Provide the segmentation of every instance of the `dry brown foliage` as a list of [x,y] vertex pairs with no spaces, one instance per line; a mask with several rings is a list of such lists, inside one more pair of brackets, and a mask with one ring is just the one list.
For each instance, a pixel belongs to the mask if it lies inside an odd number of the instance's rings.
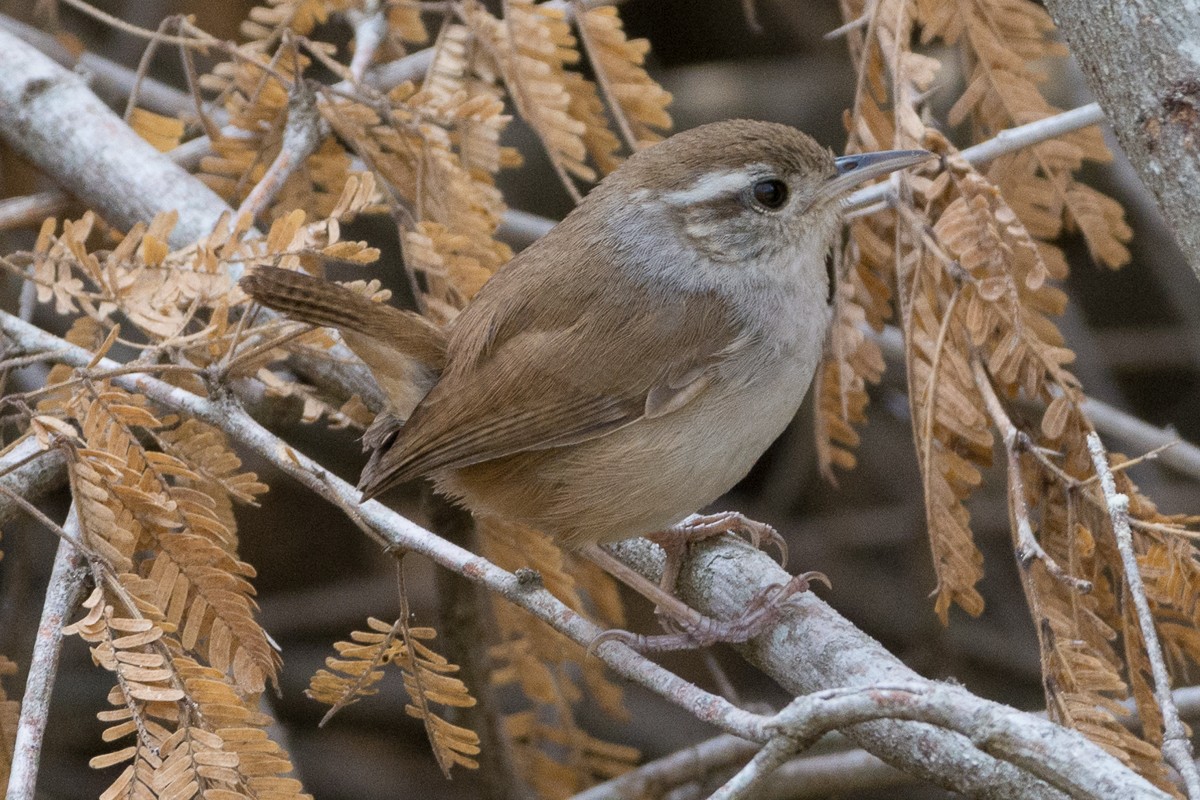
[[[528,0],[507,1],[498,17],[476,1],[457,4],[452,15],[423,14],[417,6],[334,0],[273,0],[253,10],[240,29],[246,38],[197,82],[228,115],[224,129],[205,117],[198,121],[213,143],[197,174],[235,207],[263,184],[275,187],[266,200],[187,248],[167,246],[176,219],[168,214],[123,234],[109,230],[91,211],[76,221],[46,221],[34,250],[11,259],[37,284],[38,300],[75,319],[69,338],[102,356],[119,344],[141,353],[136,362],[189,391],[205,394],[212,380],[258,380],[270,394],[302,397],[305,421],[364,428],[372,416],[358,399],[328,395],[277,375],[272,365],[291,356],[336,361],[329,335],[261,314],[251,316],[235,278],[256,263],[321,273],[327,263],[369,264],[379,253],[365,244],[341,240],[340,222],[360,213],[390,213],[399,227],[406,265],[425,312],[439,323],[449,321],[513,252],[495,236],[505,207],[494,176],[521,159],[499,140],[509,121],[505,101],[534,129],[571,194],[619,165],[622,147],[644,147],[671,126],[668,94],[644,72],[647,42],[627,39],[615,7],[581,10],[575,18]],[[104,797],[285,797],[301,793],[286,756],[266,736],[257,700],[280,666],[279,656],[254,618],[253,567],[238,559],[234,508],[267,489],[241,466],[222,434],[196,420],[165,415],[95,374],[56,367],[44,389],[21,399],[43,446],[67,448],[85,548],[96,557],[96,589],[71,631],[89,641],[95,661],[115,675],[105,741],[133,740],[93,762],[97,768],[130,762]],[[594,738],[576,722],[576,707],[586,695],[615,717],[626,716],[621,690],[582,649],[508,605],[494,607],[501,638],[492,650],[494,683],[517,688],[527,701],[504,722],[521,775],[544,797],[561,797],[625,770],[637,760],[637,750]],[[309,695],[338,709],[372,693],[386,663],[396,663],[442,768],[477,766],[478,736],[434,712],[475,703],[450,663],[431,649],[432,628],[411,626],[405,613],[392,625],[373,620],[334,647],[338,653],[313,679]],[[563,600],[611,625],[622,624],[623,610],[612,578],[567,556],[541,534],[486,520],[481,526],[484,553],[506,567],[535,569]],[[360,79],[365,67],[402,56],[410,44],[428,44],[428,23],[440,23],[426,79],[380,92]],[[337,15],[355,25],[382,14],[385,34],[349,63],[322,37],[322,25]],[[160,150],[171,149],[190,131],[185,122],[133,108],[128,122]],[[308,79],[319,66],[343,81],[336,93]],[[385,300],[375,281],[357,288]]]
[[[1066,54],[1044,9],[1028,0],[842,1],[844,17],[862,22],[848,33],[859,79],[854,109],[846,116],[849,152],[922,146],[944,156],[944,169],[932,177],[898,178],[890,209],[852,222],[830,351],[819,385],[818,446],[825,470],[854,466],[855,425],[865,421],[868,384],[878,382],[885,367],[878,344],[867,334],[894,317],[904,333],[912,426],[924,485],[928,527],[938,579],[935,608],[945,623],[954,603],[975,616],[984,609],[976,585],[983,575],[983,559],[973,540],[967,502],[992,460],[997,436],[1006,462],[1013,540],[1031,613],[1039,635],[1047,703],[1055,719],[1077,728],[1163,787],[1174,791],[1158,748],[1163,730],[1138,622],[1130,606],[1113,529],[1084,441],[1093,428],[1080,406],[1083,390],[1067,366],[1074,358],[1052,318],[1062,312],[1067,296],[1052,283],[1066,278],[1067,262],[1055,242],[1065,233],[1081,234],[1096,262],[1114,269],[1127,261],[1130,232],[1118,203],[1073,178],[1084,161],[1110,159],[1096,128],[1068,134],[999,158],[981,173],[958,157],[956,148],[930,125],[925,100],[936,89],[941,63],[913,47],[938,42],[955,47],[965,74],[965,88],[948,113],[950,126],[965,126],[972,143],[1058,112],[1038,90],[1047,75],[1038,67]],[[1196,659],[1194,590],[1195,548],[1179,518],[1161,516],[1122,472],[1120,489],[1134,497],[1135,544],[1166,644],[1176,657]],[[1122,699],[1135,699],[1149,741],[1141,740],[1119,722]],[[1032,401],[1044,410],[1031,412],[1018,399]]]

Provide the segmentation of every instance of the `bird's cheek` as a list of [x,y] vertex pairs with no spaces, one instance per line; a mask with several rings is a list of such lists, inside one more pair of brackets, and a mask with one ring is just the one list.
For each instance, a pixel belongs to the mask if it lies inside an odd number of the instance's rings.
[[748,219],[746,214],[730,214],[727,210],[703,207],[691,211],[684,216],[684,230],[691,243],[703,254],[713,261],[724,263],[745,262],[762,256],[769,243],[769,238],[753,223],[762,221]]

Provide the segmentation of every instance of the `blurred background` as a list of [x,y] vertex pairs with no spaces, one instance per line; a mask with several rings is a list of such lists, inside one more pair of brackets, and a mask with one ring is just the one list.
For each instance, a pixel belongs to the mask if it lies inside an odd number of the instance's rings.
[[[1002,473],[994,471],[970,505],[975,536],[986,557],[985,612],[975,620],[957,611],[944,629],[932,612],[933,578],[901,364],[892,361],[883,384],[875,388],[855,472],[839,474],[837,487],[822,480],[816,469],[809,404],[747,479],[717,505],[775,525],[791,543],[791,571],[818,569],[830,577],[834,588],[818,590],[834,607],[925,676],[955,679],[977,694],[1029,710],[1043,707],[1036,642],[1013,562]],[[338,641],[371,615],[392,620],[397,612],[395,564],[333,509],[260,463],[247,461],[273,488],[258,507],[240,512],[242,556],[257,568],[262,623],[283,649],[282,696],[267,698],[307,789],[321,800],[419,796],[427,800],[475,796],[480,789],[464,770],[445,782],[429,753],[420,724],[403,714],[405,697],[397,674],[385,679],[379,695],[342,711],[325,729],[315,727],[325,709],[302,695],[309,678]],[[750,29],[738,0],[627,0],[620,11],[631,36],[646,36],[654,46],[651,72],[673,95],[677,130],[724,118],[747,117],[791,123],[840,153],[845,138],[841,119],[853,96],[854,77],[844,41],[822,38],[842,23],[834,1],[759,0],[760,33]],[[1117,273],[1094,266],[1079,241],[1068,241],[1070,305],[1060,325],[1078,358],[1074,367],[1088,393],[1194,442],[1200,438],[1200,284],[1183,261],[1130,166],[1117,150],[1113,164],[1090,169],[1084,178],[1123,203],[1135,232],[1132,263]],[[69,639],[55,692],[39,794],[47,798],[97,797],[114,776],[87,769],[86,760],[102,748],[94,712],[103,707],[112,676],[93,667],[81,641]],[[45,531],[19,522],[4,529],[0,565],[0,652],[26,666],[57,541]],[[586,713],[595,733],[638,747],[649,760],[716,733],[655,695],[628,686],[633,721],[620,724]],[[115,16],[152,29],[168,14],[187,13],[213,35],[233,40],[250,4],[244,0],[129,0],[96,4]],[[527,165],[502,179],[504,193],[513,208],[558,218],[570,205],[528,131],[516,122],[504,143],[520,147]],[[352,433],[297,426],[279,433],[348,479],[355,480],[364,458]],[[96,53],[135,68],[145,43],[63,8],[59,23]],[[1193,483],[1152,462],[1133,471],[1134,480],[1168,513],[1200,510]],[[786,703],[785,693],[725,648],[712,650],[745,701]],[[1089,102],[1085,86],[1071,62],[1048,63],[1050,100],[1065,109]],[[436,623],[432,568],[409,558],[410,593],[419,623]],[[0,198],[28,194],[48,185],[5,152],[0,163]],[[348,233],[385,249],[384,269],[396,259],[394,227],[365,220]],[[908,785],[839,795],[867,799],[926,800],[947,795],[928,786]],[[662,660],[706,689],[715,684],[703,657],[692,654]],[[149,75],[182,87],[177,55],[163,47]],[[0,232],[0,253],[29,247],[36,230]],[[33,21],[29,0],[0,0],[0,12]],[[15,308],[19,285],[8,276],[0,286],[5,309]],[[631,599],[635,630],[653,625],[643,602]],[[418,490],[400,499],[404,513],[423,518]],[[31,388],[43,378],[35,369],[17,375],[17,388]],[[944,96],[953,98],[957,64],[943,70]],[[51,309],[40,308],[36,323],[61,330]],[[50,514],[65,515],[64,493],[44,503]],[[23,672],[6,682],[11,695],[23,687]],[[791,796],[816,797],[798,785]]]

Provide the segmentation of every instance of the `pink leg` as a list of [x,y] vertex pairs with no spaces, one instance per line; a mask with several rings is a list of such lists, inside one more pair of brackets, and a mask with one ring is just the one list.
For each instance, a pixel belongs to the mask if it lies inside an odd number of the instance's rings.
[[733,531],[745,532],[756,547],[768,541],[776,545],[786,562],[786,546],[779,534],[770,526],[753,521],[735,511],[703,516],[694,514],[672,528],[648,537],[665,549],[667,557],[660,583],[655,585],[597,546],[585,547],[583,554],[656,604],[656,612],[668,634],[648,636],[617,630],[605,631],[590,644],[589,650],[608,640],[620,641],[639,651],[655,651],[689,649],[706,646],[716,642],[742,643],[753,637],[777,620],[787,599],[797,593],[808,589],[811,581],[818,580],[828,585],[827,577],[816,571],[793,577],[787,584],[769,586],[754,597],[742,616],[733,620],[723,621],[704,616],[675,597],[675,585],[690,543]]
[[729,620],[720,620],[702,615],[689,607],[689,613],[677,617],[659,608],[663,623],[670,633],[649,636],[616,629],[605,631],[592,640],[588,647],[589,653],[605,641],[619,641],[640,652],[656,652],[700,648],[719,642],[738,644],[753,638],[779,619],[788,598],[809,588],[812,581],[819,581],[829,586],[828,579],[820,572],[808,572],[793,577],[788,583],[768,586],[755,596],[740,617]]

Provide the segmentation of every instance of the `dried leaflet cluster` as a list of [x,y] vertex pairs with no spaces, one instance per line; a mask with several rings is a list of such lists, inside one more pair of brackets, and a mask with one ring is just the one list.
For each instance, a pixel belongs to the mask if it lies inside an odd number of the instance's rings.
[[[112,708],[99,714],[114,750],[91,761],[97,769],[125,765],[103,797],[306,798],[285,752],[265,732],[272,720],[258,709],[261,694],[276,677],[281,659],[255,617],[253,567],[238,558],[235,503],[251,503],[268,488],[244,470],[222,432],[196,419],[160,414],[138,395],[119,389],[94,370],[85,375],[58,365],[51,370],[44,388],[9,400],[24,404],[31,416],[31,433],[46,446],[66,450],[71,491],[79,521],[79,546],[88,556],[96,588],[85,603],[86,616],[66,629],[89,643],[94,662],[113,673]],[[272,322],[241,330],[230,322],[230,306],[243,302],[229,275],[233,266],[329,258],[373,260],[377,254],[363,244],[340,241],[336,217],[304,225],[302,211],[282,217],[265,237],[247,238],[249,223],[222,222],[208,238],[173,252],[166,246],[174,220],[169,214],[122,236],[97,231],[93,215],[58,228],[48,221],[33,251],[14,258],[26,262],[41,297],[65,314],[77,314],[67,339],[96,353],[95,364],[118,343],[140,350],[139,369],[157,372],[184,390],[207,394],[204,376],[220,369],[232,380],[251,378],[279,355],[271,345],[282,325]],[[350,179],[335,210],[340,217],[360,210],[375,192],[368,176]],[[108,235],[116,244],[110,249],[89,249],[89,239]],[[331,343],[318,333],[305,335],[313,348]]]
[[[984,606],[976,587],[983,574],[983,558],[973,542],[966,502],[993,458],[997,433],[1006,463],[1014,546],[1040,643],[1047,704],[1054,718],[1077,728],[1166,789],[1174,791],[1160,752],[1162,723],[1149,680],[1149,661],[1128,593],[1111,523],[1084,440],[1093,427],[1081,410],[1082,388],[1066,367],[1073,358],[1054,322],[1067,297],[1049,281],[1066,278],[1066,258],[1053,242],[1065,233],[1079,233],[1096,261],[1113,269],[1128,261],[1129,230],[1118,204],[1072,177],[1084,161],[1109,159],[1097,129],[1072,133],[1002,157],[980,173],[964,161],[945,137],[926,125],[925,98],[935,87],[941,63],[912,49],[913,42],[949,44],[965,68],[965,89],[950,109],[950,125],[966,125],[974,142],[1058,112],[1041,96],[1039,64],[1063,54],[1046,11],[1028,0],[882,0],[866,3],[842,0],[850,44],[859,75],[855,106],[846,119],[850,152],[923,146],[944,156],[946,168],[935,179],[919,175],[897,182],[897,196],[886,211],[855,220],[843,258],[849,269],[839,289],[830,356],[820,373],[818,443],[824,469],[853,467],[858,436],[853,426],[865,420],[868,384],[878,382],[885,368],[880,348],[864,331],[895,317],[904,334],[910,406],[938,583],[934,607],[945,622],[953,603],[976,615]],[[1129,494],[1138,558],[1164,642],[1177,665],[1198,659],[1196,551],[1181,518],[1162,516],[1122,472],[1120,490]],[[1119,723],[1121,700],[1134,697],[1147,738],[1140,739]],[[1011,403],[1019,397],[1043,404],[1040,417]]]
[[[211,235],[182,249],[167,246],[176,219],[168,214],[120,236],[91,213],[60,225],[47,221],[33,250],[8,259],[37,285],[38,300],[76,318],[69,339],[102,357],[115,347],[132,348],[134,363],[190,392],[206,396],[214,387],[301,398],[305,420],[366,427],[372,417],[360,398],[323,393],[272,368],[288,356],[336,362],[329,335],[248,309],[235,279],[258,263],[321,274],[327,264],[368,264],[379,254],[364,243],[342,241],[340,222],[360,213],[388,213],[395,221],[421,310],[438,323],[450,321],[513,251],[495,235],[506,206],[494,180],[500,169],[521,164],[516,152],[500,144],[507,102],[534,129],[571,195],[617,167],[624,151],[653,143],[670,124],[669,95],[644,72],[647,42],[627,39],[614,7],[566,13],[525,0],[508,0],[496,16],[478,2],[454,3],[450,14],[422,13],[416,5],[332,0],[274,0],[253,10],[242,28],[245,44],[209,50],[226,58],[197,82],[225,112],[224,128],[206,117],[181,122],[133,108],[128,122],[160,150],[174,148],[198,123],[211,140],[211,152],[199,164],[199,177],[243,214],[223,220]],[[19,398],[41,443],[69,452],[71,485],[97,586],[72,632],[89,642],[96,662],[113,673],[112,709],[101,713],[115,749],[95,761],[96,767],[127,765],[104,797],[300,797],[286,754],[267,737],[258,697],[279,669],[279,657],[254,619],[253,568],[238,558],[234,506],[266,490],[239,462],[220,432],[195,420],[166,415],[104,380],[103,371],[55,368],[45,388]],[[632,766],[638,752],[588,735],[575,718],[585,696],[614,717],[626,717],[621,689],[576,645],[502,602],[494,608],[500,639],[491,652],[494,684],[523,698],[502,722],[518,772],[543,798],[563,797]],[[313,678],[309,694],[336,709],[371,693],[390,663],[398,667],[442,769],[477,766],[478,737],[451,721],[475,700],[433,646],[433,629],[413,626],[405,613],[393,625],[370,619]],[[563,553],[543,534],[485,519],[481,525],[482,553],[506,568],[533,568],[560,598],[608,625],[623,624],[623,608],[611,577]],[[435,48],[425,79],[382,89],[371,79],[370,66],[403,56],[413,44]],[[320,39],[335,16],[379,37],[356,39],[347,53]],[[341,82],[335,91],[312,78],[320,68]],[[351,287],[382,301],[377,281]]]

